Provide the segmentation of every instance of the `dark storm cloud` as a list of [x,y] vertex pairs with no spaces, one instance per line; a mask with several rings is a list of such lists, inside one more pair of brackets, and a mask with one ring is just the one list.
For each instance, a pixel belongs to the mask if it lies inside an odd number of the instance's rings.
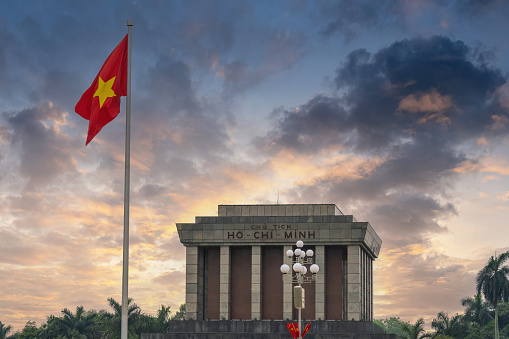
[[508,115],[495,96],[495,90],[507,81],[500,71],[470,59],[470,49],[461,42],[437,36],[429,39],[414,39],[397,42],[373,55],[365,50],[357,50],[351,53],[337,72],[336,83],[339,93],[344,93],[338,98],[316,97],[296,110],[283,112],[277,128],[270,132],[266,139],[257,141],[266,145],[276,145],[306,153],[315,151],[330,143],[344,144],[360,152],[373,152],[390,151],[407,143],[419,147],[419,142],[427,142],[436,147],[449,148],[467,139],[479,137],[492,124],[494,114]]
[[[439,192],[444,192],[447,187],[444,183],[446,179],[456,174],[452,171],[466,158],[462,155],[453,152],[446,148],[440,148],[439,144],[424,142],[413,145],[406,145],[391,153],[391,158],[384,162],[371,173],[363,175],[362,179],[352,180],[346,180],[333,184],[332,192],[337,192],[342,201],[347,195],[349,202],[358,200],[371,201],[383,198],[392,190],[414,190],[418,192],[428,191]],[[346,195],[340,192],[350,192]]]
[[435,233],[445,232],[447,228],[438,224],[439,219],[457,214],[455,207],[450,203],[441,204],[435,199],[429,196],[403,193],[399,193],[394,196],[388,196],[380,201],[369,213],[371,215],[370,222],[377,225],[384,225],[380,230],[381,234],[386,234],[383,238],[388,240],[389,243],[401,245],[403,244],[420,242],[424,238],[428,232]]
[[276,129],[269,132],[265,138],[255,138],[255,144],[262,148],[274,151],[278,151],[280,147],[294,149],[303,153],[313,153],[332,144],[341,144],[347,141],[351,136],[349,129],[350,123],[348,120],[348,115],[337,99],[323,96],[316,96],[293,112],[281,110],[277,110],[273,112],[273,116],[277,118],[281,117]]
[[46,184],[56,177],[68,171],[75,171],[75,166],[73,160],[72,151],[75,146],[72,138],[58,132],[56,125],[65,121],[65,113],[53,108],[51,104],[45,103],[35,107],[27,109],[14,113],[7,113],[3,115],[8,127],[12,130],[11,147],[19,147],[20,153],[20,173],[28,179],[27,188],[34,189],[41,185]]
[[[338,71],[336,82],[339,90],[346,90],[345,102],[350,108],[352,127],[356,129],[359,137],[355,145],[357,149],[364,150],[382,149],[401,138],[415,134],[426,134],[433,137],[445,136],[454,143],[470,138],[479,136],[493,122],[492,115],[496,113],[508,114],[500,106],[498,100],[494,100],[494,90],[504,84],[506,80],[499,70],[493,69],[486,64],[478,63],[470,59],[470,49],[460,41],[453,41],[445,37],[436,36],[429,39],[414,39],[397,42],[373,55],[361,50],[351,53],[346,62]],[[404,98],[419,98],[427,100],[416,100],[413,109],[402,106]],[[427,105],[428,101],[435,101],[435,107]]]
[[507,125],[497,129],[492,128],[498,116],[507,118],[507,110],[500,106],[496,91],[506,80],[501,72],[482,62],[482,58],[473,59],[473,52],[461,42],[438,36],[428,39],[403,40],[372,54],[362,49],[351,52],[337,72],[336,81],[338,93],[336,97],[317,96],[292,111],[281,110],[273,114],[279,119],[276,127],[263,138],[256,139],[255,144],[261,149],[272,154],[284,149],[307,155],[319,153],[338,153],[379,157],[385,160],[373,169],[359,171],[357,179],[342,178],[332,173],[326,177],[317,179],[312,185],[300,185],[286,193],[293,197],[313,197],[321,201],[336,201],[342,206],[364,205],[363,212],[372,223],[399,236],[391,238],[390,243],[407,244],[425,241],[427,234],[446,231],[436,221],[455,214],[455,206],[439,197],[449,198],[450,180],[458,176],[454,170],[466,162],[477,163],[478,159],[462,146],[467,142],[475,142],[480,136],[493,140],[507,132]]

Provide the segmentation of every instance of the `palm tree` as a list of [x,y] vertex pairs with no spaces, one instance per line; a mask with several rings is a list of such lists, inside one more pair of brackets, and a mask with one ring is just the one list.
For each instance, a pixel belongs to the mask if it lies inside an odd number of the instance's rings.
[[67,332],[62,321],[62,319],[53,315],[49,315],[51,316],[47,316],[47,322],[41,325],[39,334],[39,338],[44,339],[51,339],[56,338],[60,336],[66,335]]
[[467,334],[467,329],[465,325],[462,321],[462,316],[457,314],[453,317],[449,318],[447,313],[442,311],[437,314],[437,318],[433,319],[431,327],[436,330],[435,336],[440,335],[448,336],[454,338],[464,338]]
[[161,307],[158,311],[157,316],[157,325],[159,329],[160,333],[166,333],[169,331],[170,323],[170,312],[171,314],[170,307],[172,306],[167,306],[161,305]]
[[9,332],[11,331],[12,327],[9,325],[5,326],[0,320],[0,339],[6,339]]
[[489,303],[482,301],[482,294],[476,294],[474,297],[464,298],[461,301],[462,306],[466,306],[465,315],[465,320],[468,321],[479,324],[479,325],[483,326],[493,319],[490,315],[488,309]]
[[86,312],[83,306],[77,306],[75,315],[71,310],[65,308],[62,310],[63,316],[60,320],[62,326],[68,334],[72,337],[94,338],[99,336],[96,330],[95,322],[96,316],[95,312]]
[[419,318],[413,325],[408,323],[403,323],[401,328],[403,332],[407,335],[408,335],[408,339],[418,339],[430,337],[430,335],[426,333],[423,327],[424,325],[424,320],[423,318]]
[[498,312],[497,306],[500,299],[506,302],[509,300],[509,266],[502,266],[508,258],[509,260],[509,251],[504,253],[503,253],[497,257],[491,256],[487,265],[477,274],[477,292],[480,293],[482,292],[486,300],[487,300],[492,304],[495,309],[495,339],[499,339]]
[[[114,314],[104,314],[102,318],[106,318],[107,323],[107,327],[104,336],[105,339],[109,339],[120,338],[121,330],[121,325],[122,305],[112,298],[108,298],[108,304],[113,308]],[[128,298],[128,336],[131,336],[135,334],[137,329],[137,321],[141,313],[141,309],[134,303],[132,303],[132,298]]]

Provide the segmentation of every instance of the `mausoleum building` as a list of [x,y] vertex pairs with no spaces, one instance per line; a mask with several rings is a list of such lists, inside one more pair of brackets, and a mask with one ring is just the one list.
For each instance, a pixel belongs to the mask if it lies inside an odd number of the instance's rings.
[[280,266],[285,263],[290,264],[290,259],[284,253],[289,249],[295,249],[296,240],[303,240],[305,250],[310,249],[314,251],[313,261],[321,268],[313,282],[303,285],[306,297],[302,318],[308,320],[350,320],[373,321],[373,261],[378,257],[382,241],[368,222],[359,222],[351,215],[344,215],[335,204],[280,204],[274,205],[218,205],[218,216],[197,216],[194,223],[176,223],[181,243],[186,247],[186,318],[196,320],[273,320],[296,319],[293,303],[291,277],[281,275]]

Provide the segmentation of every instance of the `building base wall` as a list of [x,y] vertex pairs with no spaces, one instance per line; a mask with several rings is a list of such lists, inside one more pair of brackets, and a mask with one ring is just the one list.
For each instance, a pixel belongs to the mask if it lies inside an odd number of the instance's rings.
[[[171,322],[169,333],[163,334],[145,333],[141,335],[141,339],[185,339],[189,338],[232,339],[280,339],[292,337],[286,326],[291,321],[251,320],[246,321],[232,320],[211,320],[207,321],[187,320]],[[311,323],[311,329],[306,334],[306,338],[327,339],[397,339],[397,336],[393,334],[385,334],[381,328],[372,322],[366,321],[335,321],[319,320],[317,321],[302,321],[303,326],[308,323]]]

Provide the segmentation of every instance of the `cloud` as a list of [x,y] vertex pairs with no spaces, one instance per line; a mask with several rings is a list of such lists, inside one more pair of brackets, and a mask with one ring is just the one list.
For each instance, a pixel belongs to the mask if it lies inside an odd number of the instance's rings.
[[434,119],[438,124],[446,124],[450,123],[450,119],[441,112],[451,108],[453,105],[451,98],[442,96],[433,88],[430,93],[425,93],[411,94],[401,100],[398,106],[397,110],[402,111],[406,111],[412,113],[426,113],[417,122],[417,124],[422,124]]
[[391,1],[379,1],[375,2],[367,1],[358,1],[354,2],[346,1],[321,2],[321,7],[319,8],[321,21],[320,23],[321,29],[321,34],[326,37],[329,37],[339,33],[343,35],[346,42],[348,42],[365,32],[384,27],[389,19],[398,21],[397,13],[396,11],[397,7]]
[[371,216],[371,222],[376,225],[380,225],[380,232],[386,236],[382,238],[388,240],[387,242],[391,247],[397,244],[406,243],[418,243],[430,233],[438,233],[445,232],[447,228],[439,224],[439,220],[443,220],[453,215],[457,214],[455,207],[450,203],[441,204],[435,199],[428,196],[400,193],[395,196],[387,196],[383,203],[375,204],[373,208],[368,211]]
[[[43,321],[46,314],[58,314],[63,307],[107,308],[106,299],[112,296],[119,300],[121,272],[125,117],[123,113],[100,133],[88,147],[84,147],[87,122],[73,113],[75,104],[109,53],[125,34],[125,18],[133,18],[133,103],[131,153],[131,294],[144,311],[154,312],[162,302],[175,308],[184,298],[185,250],[175,231],[175,222],[192,222],[195,215],[214,215],[219,203],[275,203],[280,186],[282,203],[332,202],[359,220],[369,220],[384,240],[377,285],[394,289],[376,296],[377,313],[388,315],[392,308],[418,315],[420,304],[431,315],[431,303],[454,309],[459,297],[470,295],[472,264],[435,252],[431,238],[451,231],[448,221],[458,212],[452,186],[461,175],[480,171],[503,180],[509,168],[504,160],[483,157],[507,134],[507,76],[487,63],[495,58],[448,37],[419,38],[386,43],[406,36],[428,36],[437,29],[458,37],[455,18],[447,17],[459,6],[441,1],[395,2],[388,1],[273,2],[261,5],[243,1],[193,1],[192,6],[148,0],[147,4],[113,2],[69,3],[65,8],[49,1],[32,6],[9,3],[0,24],[0,237],[9,243],[0,248],[0,275],[5,291],[0,297],[4,317],[19,328],[28,320]],[[268,134],[257,137],[251,150],[237,143],[245,132],[241,120],[247,111],[261,115],[250,121],[266,123],[253,101],[260,99],[254,89],[277,90],[277,100],[292,100],[285,95],[309,95],[292,107],[275,109]],[[313,69],[315,76],[332,67],[329,60],[342,57],[338,35],[355,48],[377,41],[371,52],[363,48],[350,53],[332,74],[333,93],[321,93],[308,82],[306,69]],[[294,81],[298,92],[286,93],[282,85],[289,70]],[[499,0],[483,5],[482,18],[499,5]],[[262,106],[279,104],[266,96]],[[450,283],[456,275],[463,280],[459,286]],[[396,30],[399,38],[384,34]]]
[[[447,310],[450,314],[461,313],[463,309],[460,302],[461,298],[472,296],[475,292],[474,288],[475,274],[471,269],[481,265],[477,260],[468,260],[450,257],[442,254],[430,253],[422,246],[402,247],[397,251],[383,253],[383,262],[376,263],[375,271],[381,270],[384,274],[375,274],[375,312],[381,318],[404,315],[404,318],[413,321],[423,316],[428,326],[435,315],[442,310]],[[397,314],[393,310],[398,310]]]
[[303,154],[316,152],[321,149],[346,144],[354,137],[346,110],[339,104],[338,100],[320,95],[313,98],[305,104],[292,110],[280,110],[273,113],[274,116],[280,120],[276,122],[277,128],[268,132],[266,137],[259,137],[255,138],[254,142],[256,146],[266,151],[273,153],[280,151],[282,149],[291,149]]
[[[505,78],[499,71],[482,64],[477,64],[469,58],[469,48],[459,41],[453,41],[444,37],[437,36],[429,39],[414,39],[397,42],[373,55],[364,50],[357,50],[349,54],[345,63],[338,69],[336,79],[337,90],[344,94],[334,97],[317,96],[296,109],[279,111],[275,116],[279,118],[275,128],[264,137],[256,140],[258,147],[267,149],[290,148],[302,153],[315,152],[327,145],[333,144],[362,152],[398,152],[399,148],[419,147],[424,143],[445,155],[454,156],[454,147],[467,139],[501,135],[501,131],[506,129],[503,123],[507,117],[507,111],[495,100],[491,100],[497,88],[505,83]],[[492,128],[494,120],[500,130]]]
[[185,272],[176,271],[172,271],[163,274],[153,279],[154,282],[160,284],[164,286],[173,285],[183,285],[185,282]]
[[[506,83],[505,75],[474,57],[471,49],[463,43],[441,36],[398,41],[372,54],[364,49],[354,50],[337,70],[335,81],[337,93],[328,96],[320,94],[293,109],[278,109],[273,112],[274,126],[266,135],[254,139],[253,144],[259,152],[272,159],[286,159],[286,165],[291,171],[298,158],[316,168],[312,171],[301,165],[302,180],[293,182],[293,186],[283,192],[283,199],[290,202],[335,201],[343,212],[355,215],[358,221],[368,220],[384,241],[378,265],[383,272],[377,285],[388,290],[375,296],[376,314],[391,316],[391,310],[397,309],[407,315],[433,317],[438,302],[444,309],[462,311],[458,300],[473,293],[474,269],[437,251],[431,242],[432,237],[449,232],[449,220],[458,214],[452,189],[461,174],[487,170],[500,172],[504,165],[489,158],[485,168],[478,147],[501,140],[508,131],[503,119],[509,112],[500,103],[498,89]],[[366,159],[345,175],[348,159]],[[317,163],[323,164],[323,159],[336,159],[335,166],[320,168]],[[458,276],[463,282],[459,287],[454,285]],[[441,292],[430,292],[430,286],[436,286]],[[493,129],[495,121],[500,130]],[[424,278],[421,272],[430,272]]]
[[31,190],[48,183],[55,178],[65,173],[71,173],[75,171],[75,163],[72,152],[76,144],[74,139],[61,132],[61,126],[66,125],[66,119],[67,113],[53,107],[52,103],[46,102],[32,108],[27,109],[14,113],[5,113],[2,117],[5,122],[7,127],[11,130],[11,148],[19,148],[20,154],[20,173],[28,179],[27,188]]
[[506,3],[502,0],[469,0],[465,1],[457,1],[457,7],[459,12],[464,13],[471,17],[477,17],[485,15],[490,12],[500,10],[506,8],[505,5]]
[[501,201],[505,202],[509,201],[509,191],[507,191],[501,194],[497,195],[497,199]]
[[[279,119],[274,129],[265,136],[254,141],[260,150],[269,153],[284,149],[296,157],[309,155],[313,152],[328,154],[365,154],[368,158],[376,155],[379,160],[376,166],[364,172],[359,168],[356,176],[346,178],[334,174],[315,176],[284,193],[288,196],[303,197],[317,201],[337,201],[343,210],[358,211],[388,240],[383,244],[390,247],[426,242],[430,234],[446,232],[447,228],[443,221],[457,213],[450,196],[450,182],[463,172],[480,170],[479,159],[461,146],[464,142],[481,138],[491,140],[498,137],[491,132],[493,111],[508,113],[490,98],[496,88],[504,83],[504,77],[497,71],[475,63],[468,58],[468,46],[442,37],[434,37],[429,39],[414,39],[395,43],[373,55],[364,50],[353,51],[337,72],[336,83],[342,94],[336,97],[317,96],[296,109],[279,111],[276,115]],[[471,87],[460,90],[439,71],[445,69],[456,77],[471,79]],[[448,120],[431,119],[429,113],[441,113]],[[463,90],[472,93],[467,101],[463,96]],[[474,111],[471,104],[479,109]]]

